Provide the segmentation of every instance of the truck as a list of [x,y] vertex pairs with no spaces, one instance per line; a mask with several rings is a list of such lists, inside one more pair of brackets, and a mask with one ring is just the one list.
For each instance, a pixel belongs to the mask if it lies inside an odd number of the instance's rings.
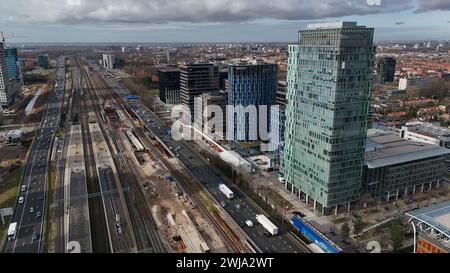
[[17,222],[14,222],[10,224],[8,230],[7,234],[8,238],[8,240],[14,240],[16,239],[17,229]]
[[232,199],[234,196],[233,190],[232,192],[225,184],[219,184],[219,189],[228,199]]
[[278,233],[278,227],[273,224],[267,217],[262,214],[258,214],[260,215],[256,215],[256,220],[272,235],[277,235]]

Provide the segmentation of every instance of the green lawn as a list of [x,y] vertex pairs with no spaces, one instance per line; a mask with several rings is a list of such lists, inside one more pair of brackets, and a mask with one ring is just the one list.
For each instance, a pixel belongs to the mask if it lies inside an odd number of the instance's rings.
[[56,226],[52,220],[51,218],[51,214],[49,210],[49,205],[54,203],[54,195],[56,188],[56,171],[55,167],[52,163],[49,168],[49,172],[48,176],[49,182],[48,201],[46,211],[47,209],[47,212],[45,222],[46,228],[44,237],[47,242],[47,244],[45,244],[45,248],[44,252],[48,253],[50,249],[53,250],[54,248],[54,244],[56,233]]
[[18,188],[22,172],[22,168],[21,167],[12,171],[3,182],[0,182],[0,208],[8,207],[13,206],[16,196],[18,192]]
[[[16,169],[9,174],[4,181],[0,182],[0,208],[13,207],[18,193],[18,188],[22,171],[22,167]],[[6,219],[5,217],[6,225],[2,226],[0,221],[0,242],[3,237],[5,231],[11,219],[8,216]]]

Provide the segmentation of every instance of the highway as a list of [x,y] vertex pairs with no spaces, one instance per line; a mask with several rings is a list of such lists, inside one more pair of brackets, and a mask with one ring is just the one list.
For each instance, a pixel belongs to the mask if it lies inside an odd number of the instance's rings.
[[[9,253],[38,253],[42,251],[43,237],[46,216],[48,184],[49,161],[51,154],[55,133],[59,126],[62,97],[65,89],[65,57],[60,57],[56,75],[56,80],[53,90],[49,92],[46,112],[40,128],[36,129],[36,135],[30,149],[29,156],[24,168],[19,190],[19,198],[23,196],[23,204],[16,203],[12,222],[17,222],[18,226],[16,239],[7,242],[4,252]],[[25,185],[26,189],[22,189]]]
[[[257,252],[274,253],[298,253],[311,252],[307,245],[295,235],[281,228],[277,236],[270,236],[263,227],[257,223],[255,216],[258,214],[265,214],[263,210],[235,186],[228,183],[220,179],[220,177],[206,161],[189,144],[184,141],[175,141],[168,132],[169,128],[161,121],[157,115],[138,102],[133,102],[128,105],[140,119],[144,121],[146,127],[171,154],[179,159],[189,173],[199,182],[200,182],[217,204],[225,203],[225,205],[222,209],[239,225],[246,236],[249,243]],[[118,86],[114,80],[105,76],[104,78],[114,89],[121,98],[131,94]],[[231,200],[227,199],[219,190],[217,185],[223,183],[233,190],[235,197]],[[252,228],[244,224],[246,220],[250,220],[255,224]]]

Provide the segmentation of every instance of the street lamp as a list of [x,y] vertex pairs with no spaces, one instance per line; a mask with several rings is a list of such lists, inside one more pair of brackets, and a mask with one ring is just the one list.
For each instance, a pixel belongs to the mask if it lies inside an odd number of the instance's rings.
[[414,241],[413,244],[413,253],[416,253],[416,227],[413,221],[412,220],[411,218],[408,222],[410,222],[413,228],[414,237],[412,238],[414,238],[413,241]]

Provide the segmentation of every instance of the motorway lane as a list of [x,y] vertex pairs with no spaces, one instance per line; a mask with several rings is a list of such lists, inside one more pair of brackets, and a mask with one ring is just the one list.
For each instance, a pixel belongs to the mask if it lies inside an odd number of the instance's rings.
[[[216,173],[200,159],[194,156],[184,142],[175,141],[171,136],[167,134],[167,127],[147,109],[139,104],[132,104],[131,107],[140,118],[146,122],[147,126],[168,148],[186,165],[188,170],[208,191],[218,203],[226,202],[224,209],[257,245],[263,252],[294,253],[309,252],[309,249],[303,244],[298,241],[294,241],[287,231],[280,229],[279,234],[275,236],[270,236],[267,232],[255,219],[256,215],[263,213],[255,204],[251,202],[239,191],[233,186],[220,179]],[[222,182],[232,189],[236,197],[230,200],[219,191],[218,186]],[[251,220],[254,224],[253,228],[245,225],[245,220]],[[239,203],[240,209],[236,208]]]
[[30,151],[30,155],[25,167],[25,171],[20,185],[27,185],[27,190],[19,193],[19,196],[24,197],[24,203],[16,205],[12,222],[17,222],[18,226],[16,240],[8,241],[5,248],[5,252],[32,253],[37,253],[41,251],[42,235],[44,227],[45,219],[46,200],[48,175],[48,163],[55,131],[58,127],[59,122],[62,93],[64,89],[65,74],[64,69],[58,69],[57,74],[57,83],[54,88],[53,92],[49,94],[47,110],[41,127],[36,132],[36,136]]

